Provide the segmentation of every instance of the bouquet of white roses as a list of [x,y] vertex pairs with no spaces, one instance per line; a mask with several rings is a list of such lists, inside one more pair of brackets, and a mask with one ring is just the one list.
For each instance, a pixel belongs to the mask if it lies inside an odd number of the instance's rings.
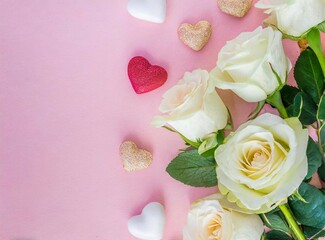
[[[171,161],[166,170],[176,180],[195,187],[211,187],[217,185],[220,192],[197,201],[192,205],[183,234],[185,240],[218,239],[243,239],[247,240],[270,239],[316,239],[325,236],[325,189],[319,189],[308,183],[317,172],[321,181],[325,182],[325,79],[325,58],[321,43],[321,33],[325,31],[325,0],[260,0],[255,7],[265,9],[271,16],[265,21],[267,28],[259,27],[252,32],[245,32],[227,43],[219,53],[216,67],[210,72],[199,69],[186,73],[179,83],[164,94],[159,110],[165,115],[154,117],[153,124],[158,127],[164,127],[179,134],[189,147]],[[257,102],[256,108],[250,115],[247,121],[234,130],[230,113],[215,89],[229,89],[247,102]],[[282,46],[282,37],[297,41],[305,41],[305,46],[294,66],[295,86],[287,85],[287,78],[292,66]],[[259,114],[267,103],[278,110],[280,116],[269,113]],[[314,139],[309,136],[307,128],[315,130]]]

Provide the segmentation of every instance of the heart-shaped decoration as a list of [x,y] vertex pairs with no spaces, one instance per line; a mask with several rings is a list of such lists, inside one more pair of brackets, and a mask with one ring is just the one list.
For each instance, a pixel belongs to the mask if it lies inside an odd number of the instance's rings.
[[225,13],[236,17],[244,17],[251,7],[253,0],[217,0],[217,3],[220,10]]
[[131,141],[126,141],[121,144],[120,149],[120,156],[123,166],[123,168],[127,171],[132,171],[141,170],[147,168],[151,165],[152,161],[153,158],[151,153],[150,152],[143,149],[139,149],[135,143]]
[[191,48],[196,51],[200,51],[207,43],[212,33],[212,29],[211,24],[207,21],[200,21],[194,25],[187,23],[182,23],[178,29],[178,35],[180,39],[183,43]]
[[166,0],[129,0],[127,9],[130,14],[134,17],[143,20],[156,23],[162,23],[165,21],[166,15]]
[[161,240],[163,237],[164,230],[166,219],[165,211],[163,206],[157,202],[151,202],[144,207],[141,214],[137,216],[132,217],[128,222],[128,229],[131,234],[136,237],[143,240]]
[[128,75],[133,88],[137,94],[145,93],[153,90],[163,85],[166,81],[168,76],[167,71],[163,68],[159,66],[151,65],[145,58],[140,56],[136,56],[129,61],[128,68]]

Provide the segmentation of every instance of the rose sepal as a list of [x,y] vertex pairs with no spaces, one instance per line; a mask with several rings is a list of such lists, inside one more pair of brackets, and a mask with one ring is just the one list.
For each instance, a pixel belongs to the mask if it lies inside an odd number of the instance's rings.
[[225,136],[224,131],[217,131],[219,132],[212,133],[207,136],[200,145],[198,149],[198,153],[203,156],[206,157],[210,156],[214,156],[214,152],[217,147],[221,144],[222,144],[225,138]]
[[288,114],[284,105],[282,101],[281,92],[278,90],[275,92],[266,99],[266,102],[271,105],[275,107],[276,107],[280,114],[283,119],[288,118]]
[[282,33],[282,38],[285,39],[293,40],[294,41],[298,41],[302,39],[305,39],[307,35],[310,30],[310,29],[305,32],[299,36],[296,36],[290,35],[286,33],[280,29],[275,25],[273,24],[269,24],[265,22],[263,23],[267,26],[269,26],[277,30]]
[[[312,28],[308,33],[306,36],[306,38],[311,49],[313,50],[317,57],[322,69],[324,75],[325,77],[325,58],[322,47],[320,34],[320,30],[316,28]],[[325,21],[324,24],[325,26]]]
[[290,35],[286,33],[280,29],[275,25],[273,24],[269,24],[265,22],[263,23],[267,26],[270,26],[276,29],[282,33],[284,39],[289,39],[294,41],[298,41],[306,38],[309,33],[314,29],[316,28],[317,29],[320,31],[325,33],[325,20],[314,27],[309,29],[299,36],[296,36]]
[[186,144],[195,148],[199,148],[201,143],[201,142],[198,138],[196,142],[195,141],[191,141],[191,140],[187,138],[179,132],[172,128],[165,125],[165,126],[162,127],[172,132],[179,134],[179,135]]
[[323,21],[323,22],[317,25],[317,29],[322,32],[325,33],[325,21]]

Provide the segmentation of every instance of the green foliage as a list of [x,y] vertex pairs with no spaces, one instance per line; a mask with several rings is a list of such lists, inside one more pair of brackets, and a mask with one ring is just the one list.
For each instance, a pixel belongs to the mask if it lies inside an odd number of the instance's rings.
[[321,126],[319,128],[319,139],[320,145],[323,150],[324,153],[325,151],[325,122],[323,122]]
[[325,97],[324,93],[321,98],[319,103],[317,115],[317,119],[321,120],[325,120],[325,99],[324,95]]
[[303,226],[303,233],[309,238],[314,239],[318,239],[320,237],[324,237],[325,235],[325,231],[321,229],[314,228],[306,226]]
[[283,104],[285,107],[289,117],[293,117],[294,115],[293,110],[294,112],[294,100],[297,94],[301,92],[300,91],[298,88],[288,85],[284,85],[280,92],[281,92],[281,95]]
[[272,211],[268,213],[260,214],[260,216],[266,226],[271,229],[281,231],[290,235],[290,230],[288,225],[281,211],[277,208],[277,211]]
[[318,170],[318,174],[322,181],[325,182],[325,163],[323,162],[321,166],[320,166]]
[[216,163],[213,157],[206,158],[198,154],[197,148],[189,151],[180,153],[178,156],[171,161],[166,170],[170,176],[179,181],[187,185],[198,187],[209,187],[216,186],[217,184],[216,167]]
[[310,96],[315,104],[318,104],[324,90],[324,78],[321,66],[316,55],[312,49],[308,48],[301,53],[296,63],[294,70],[294,76],[298,85],[299,89],[301,90]]
[[322,32],[325,33],[325,21],[317,25],[317,29]]
[[285,107],[288,107],[294,103],[294,99],[296,95],[300,92],[298,88],[288,85],[284,85],[280,92],[281,92],[282,100]]
[[323,158],[319,148],[318,144],[314,142],[312,138],[309,138],[307,149],[308,167],[308,172],[306,177],[305,178],[306,180],[310,179],[322,164],[322,162]]
[[281,231],[276,230],[272,230],[270,231],[265,234],[265,238],[268,240],[290,240],[292,239],[291,236]]
[[214,157],[214,153],[216,149],[219,145],[223,143],[225,136],[224,131],[221,130],[216,133],[211,133],[201,144],[198,149],[198,153],[204,157]]
[[319,139],[318,139],[321,152],[322,150],[323,157],[322,164],[320,168],[318,169],[318,173],[321,179],[321,180],[325,182],[325,155],[324,157],[325,149],[325,96],[324,94],[321,99],[319,104],[319,108],[317,113],[318,125],[318,135]]
[[293,114],[294,116],[298,117],[302,124],[304,125],[308,125],[313,124],[316,120],[317,107],[311,98],[306,93],[302,92],[299,92],[294,99]]
[[325,224],[325,196],[320,190],[313,186],[303,181],[298,190],[299,193],[306,202],[305,202],[298,198],[293,196],[289,197],[289,201],[288,202],[293,213],[297,221],[306,226],[320,229],[324,228]]

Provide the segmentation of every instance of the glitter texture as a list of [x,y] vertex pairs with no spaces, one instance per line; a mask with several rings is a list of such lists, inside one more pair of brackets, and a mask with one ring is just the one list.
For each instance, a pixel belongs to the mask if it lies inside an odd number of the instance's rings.
[[168,76],[167,71],[163,68],[159,66],[151,65],[148,60],[141,56],[136,56],[131,59],[128,64],[128,75],[133,88],[136,93],[139,94],[145,93],[153,90],[163,85],[166,81]]
[[217,0],[217,3],[220,10],[225,13],[236,17],[244,17],[251,7],[253,0]]
[[212,33],[212,29],[211,24],[207,21],[203,20],[205,21],[200,21],[194,25],[187,23],[182,23],[178,29],[178,35],[181,41],[192,49],[196,51],[200,51],[207,43]]
[[123,168],[127,171],[134,171],[141,170],[147,168],[151,165],[153,158],[152,154],[150,152],[143,149],[139,149],[135,143],[131,141],[126,141],[121,144],[120,149],[120,156],[123,166]]

